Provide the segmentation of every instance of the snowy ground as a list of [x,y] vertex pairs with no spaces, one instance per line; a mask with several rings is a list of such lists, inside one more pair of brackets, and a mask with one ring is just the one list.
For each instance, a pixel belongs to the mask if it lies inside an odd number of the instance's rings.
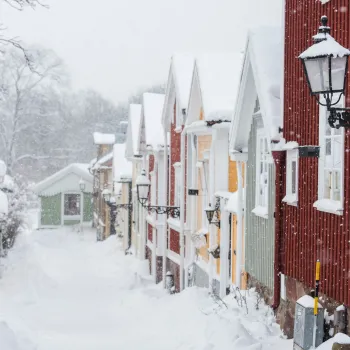
[[261,304],[258,312],[254,306],[256,299],[252,293],[248,296],[248,314],[245,307],[238,307],[235,299],[231,295],[225,299],[226,306],[219,301],[215,302],[204,289],[191,288],[177,295],[170,296],[159,286],[152,285],[139,277],[136,272],[140,270],[140,264],[131,256],[125,256],[121,250],[115,236],[102,243],[96,243],[93,231],[86,232],[83,239],[70,228],[55,230],[41,230],[22,234],[7,259],[0,285],[0,350],[125,350],[212,350],[267,349],[271,350],[292,349],[292,343],[283,339],[269,309]]

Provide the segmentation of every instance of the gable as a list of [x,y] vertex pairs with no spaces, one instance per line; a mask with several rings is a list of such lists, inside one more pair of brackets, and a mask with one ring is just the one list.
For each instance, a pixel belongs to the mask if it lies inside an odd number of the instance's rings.
[[186,125],[189,125],[194,122],[200,120],[201,116],[203,118],[202,102],[202,98],[200,89],[200,85],[197,66],[195,65],[192,82],[190,93],[188,109],[188,113],[186,123]]

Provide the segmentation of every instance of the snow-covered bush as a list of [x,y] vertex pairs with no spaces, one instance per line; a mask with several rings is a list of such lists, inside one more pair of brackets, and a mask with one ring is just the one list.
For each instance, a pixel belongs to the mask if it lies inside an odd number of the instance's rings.
[[13,246],[16,237],[25,220],[25,213],[27,208],[28,202],[28,197],[30,193],[26,184],[19,178],[14,179],[6,174],[4,181],[0,186],[0,190],[7,195],[8,199],[8,214],[5,223],[5,228],[3,234],[3,246],[5,249],[9,249]]

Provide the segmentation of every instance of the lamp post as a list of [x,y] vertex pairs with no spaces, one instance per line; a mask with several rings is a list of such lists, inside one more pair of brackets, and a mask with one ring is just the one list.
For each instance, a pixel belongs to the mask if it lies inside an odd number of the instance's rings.
[[[304,69],[311,95],[315,97],[318,103],[323,106],[327,107],[329,114],[328,120],[330,127],[339,129],[341,127],[350,128],[350,108],[338,108],[332,107],[338,104],[345,92],[347,68],[348,68],[348,59],[350,51],[339,44],[330,34],[330,28],[328,25],[328,18],[322,15],[321,22],[318,33],[313,38],[314,44],[298,56],[302,61]],[[324,97],[324,101],[320,101],[320,97]]]
[[158,214],[170,214],[172,217],[177,218],[180,216],[180,207],[172,206],[154,206],[146,204],[148,201],[149,193],[151,184],[150,181],[146,175],[146,171],[143,169],[138,177],[137,176],[136,182],[137,196],[138,200],[142,206],[150,212],[154,212]]
[[80,203],[80,229],[82,235],[83,233],[83,209],[84,193],[86,186],[86,185],[85,181],[81,178],[79,182],[79,187],[81,192]]

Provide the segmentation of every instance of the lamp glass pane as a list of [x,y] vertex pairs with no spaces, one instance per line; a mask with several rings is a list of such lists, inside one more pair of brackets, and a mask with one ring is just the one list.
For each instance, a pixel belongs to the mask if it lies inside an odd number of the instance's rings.
[[138,187],[139,199],[142,200],[144,199],[148,199],[149,187],[149,185],[137,185]]
[[348,56],[343,56],[345,57],[340,57],[332,58],[331,61],[331,66],[332,86],[332,90],[337,91],[342,91],[344,90],[344,86]]
[[310,84],[311,92],[315,94],[325,91],[330,91],[329,80],[329,72],[328,57],[323,57],[321,58],[310,58],[304,60],[305,66]]

